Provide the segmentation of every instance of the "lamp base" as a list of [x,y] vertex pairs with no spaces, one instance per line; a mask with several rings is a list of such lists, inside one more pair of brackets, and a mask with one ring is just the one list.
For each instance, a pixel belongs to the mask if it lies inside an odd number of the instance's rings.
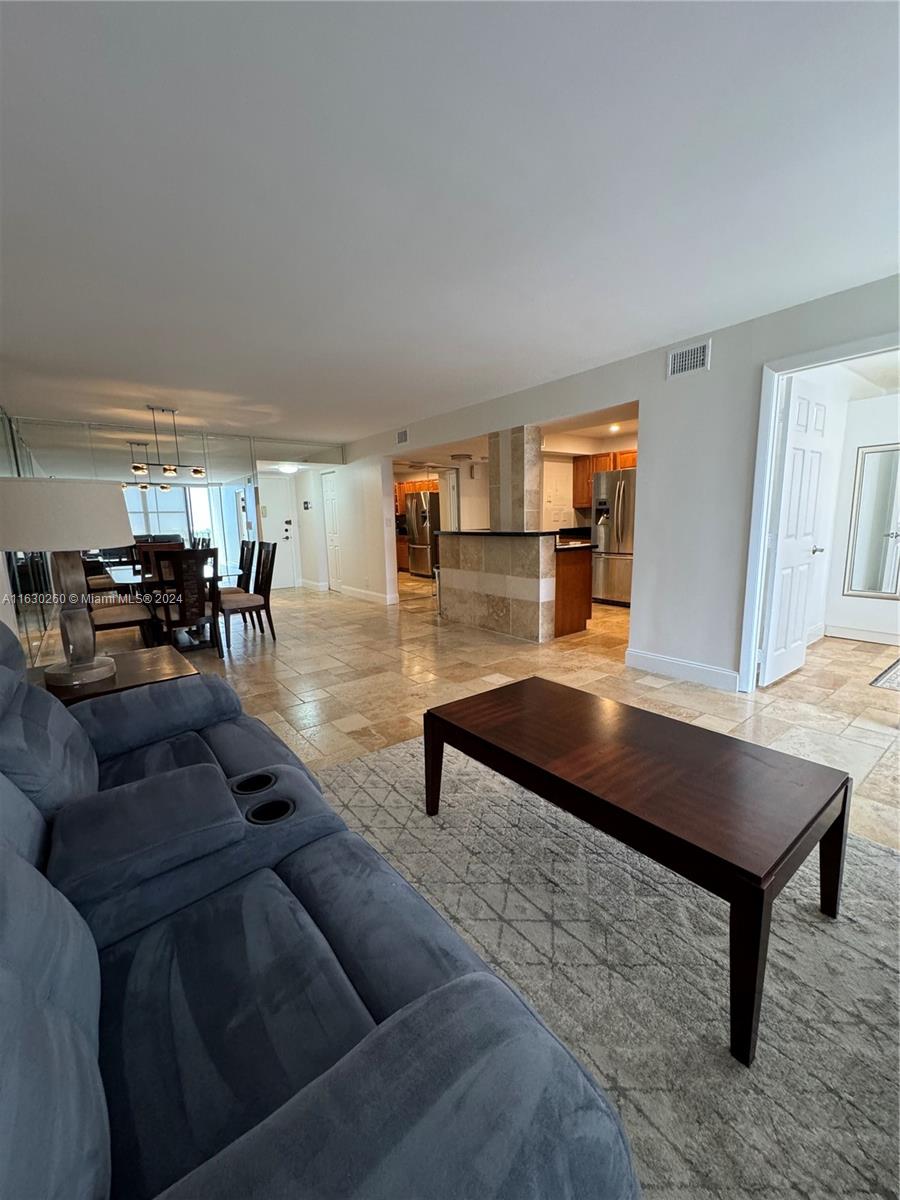
[[45,669],[44,680],[47,687],[76,687],[108,678],[116,674],[116,664],[114,658],[100,655],[82,664],[71,664],[64,662],[52,664]]

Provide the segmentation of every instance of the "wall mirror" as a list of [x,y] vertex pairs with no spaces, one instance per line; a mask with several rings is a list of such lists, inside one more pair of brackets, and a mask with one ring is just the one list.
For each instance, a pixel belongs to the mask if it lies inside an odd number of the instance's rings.
[[900,599],[900,443],[878,446],[863,446],[858,449],[844,589],[845,595],[892,599]]

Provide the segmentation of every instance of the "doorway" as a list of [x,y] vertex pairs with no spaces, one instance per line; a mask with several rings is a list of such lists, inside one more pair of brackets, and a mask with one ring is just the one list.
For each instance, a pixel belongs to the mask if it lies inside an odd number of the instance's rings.
[[300,578],[299,549],[297,534],[297,506],[293,478],[259,475],[259,488],[261,525],[265,539],[276,543],[276,551],[272,582],[272,589],[297,587]]
[[[887,580],[891,590],[871,594],[853,586],[854,545],[865,546],[866,561],[874,538],[883,549],[894,545],[900,532],[897,456],[890,457],[891,446],[898,441],[900,366],[896,334],[764,366],[738,690],[748,691],[777,682],[806,664],[807,648],[825,635],[865,642],[896,644],[900,635],[900,588],[890,572],[891,553],[886,549],[878,586]],[[880,444],[881,456],[871,459],[868,489],[862,472],[869,458],[861,457],[865,440]]]

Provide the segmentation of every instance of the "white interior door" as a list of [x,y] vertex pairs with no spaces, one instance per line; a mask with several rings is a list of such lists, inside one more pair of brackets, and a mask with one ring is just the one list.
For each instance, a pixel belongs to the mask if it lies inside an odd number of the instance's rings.
[[828,431],[829,406],[821,390],[809,381],[801,381],[784,379],[781,403],[782,429],[787,422],[780,502],[774,509],[777,514],[777,533],[769,548],[771,567],[768,574],[764,630],[760,661],[759,683],[764,686],[801,667],[805,663],[808,625],[807,608],[809,599],[818,589],[818,573],[824,569],[825,532],[833,515],[823,501],[822,481],[825,474],[826,435]]
[[340,591],[342,578],[340,541],[337,511],[336,482],[336,473],[332,471],[322,474],[323,503],[326,535],[326,544],[330,589]]
[[297,523],[297,507],[293,479],[260,476],[259,485],[261,527],[263,532],[263,540],[272,541],[277,546],[272,581],[272,589],[297,587],[299,582],[299,549]]

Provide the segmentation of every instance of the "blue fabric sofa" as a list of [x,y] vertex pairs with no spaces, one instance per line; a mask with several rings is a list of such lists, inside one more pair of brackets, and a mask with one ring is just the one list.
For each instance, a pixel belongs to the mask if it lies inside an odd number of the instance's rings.
[[0,626],[0,1197],[12,1200],[466,1200],[629,1200],[639,1194],[622,1128],[606,1096],[529,1008],[364,840],[350,832],[325,801],[313,776],[264,725],[243,715],[233,690],[216,677],[197,676],[65,707],[25,681],[18,643]]

